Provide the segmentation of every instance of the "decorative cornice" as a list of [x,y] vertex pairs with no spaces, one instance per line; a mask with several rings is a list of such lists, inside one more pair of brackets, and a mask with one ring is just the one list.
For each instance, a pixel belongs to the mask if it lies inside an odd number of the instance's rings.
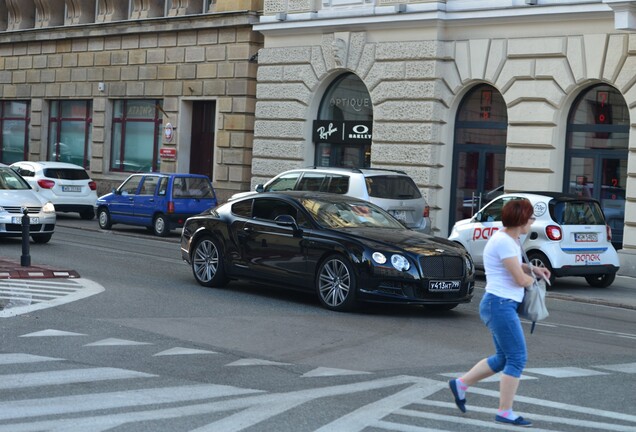
[[631,31],[636,30],[636,1],[620,0],[603,0],[603,3],[609,6],[614,12],[615,29],[619,30],[627,30]]

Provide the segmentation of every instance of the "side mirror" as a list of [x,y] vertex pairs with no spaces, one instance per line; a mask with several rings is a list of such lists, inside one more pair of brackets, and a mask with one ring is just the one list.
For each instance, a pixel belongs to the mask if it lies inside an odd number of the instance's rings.
[[290,227],[293,228],[295,234],[297,234],[301,233],[301,230],[297,224],[296,220],[292,216],[283,214],[276,217],[274,221],[277,225],[286,227]]
[[264,191],[264,185],[262,184],[258,184],[255,189],[255,191],[260,193]]
[[479,212],[475,214],[474,219],[477,222],[482,222],[482,214],[483,213]]

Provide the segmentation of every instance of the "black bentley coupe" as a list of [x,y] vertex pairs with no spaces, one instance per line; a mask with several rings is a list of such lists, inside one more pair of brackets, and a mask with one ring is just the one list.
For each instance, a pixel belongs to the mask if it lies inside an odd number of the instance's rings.
[[475,274],[473,262],[466,251],[447,240],[410,230],[387,212],[369,202],[345,196],[307,192],[279,192],[256,194],[234,200],[186,220],[181,237],[181,257],[189,264],[198,283],[210,287],[222,287],[232,279],[247,279],[268,284],[316,292],[323,307],[338,311],[352,310],[359,302],[376,302],[422,304],[436,309],[449,310],[461,303],[469,303],[473,295]]

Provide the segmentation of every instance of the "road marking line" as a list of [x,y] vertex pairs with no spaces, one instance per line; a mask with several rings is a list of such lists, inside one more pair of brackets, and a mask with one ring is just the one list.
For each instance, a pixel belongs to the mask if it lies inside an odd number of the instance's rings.
[[205,399],[261,393],[263,391],[215,384],[194,385],[145,389],[54,397],[15,401],[0,403],[0,420],[6,420],[49,415],[59,415],[86,412],[96,410],[132,408],[148,405],[175,403]]
[[76,333],[58,330],[53,329],[49,329],[22,335],[19,337],[48,337],[69,336],[86,336],[86,334]]
[[[500,382],[501,373],[498,373],[482,380],[480,382]],[[461,372],[443,373],[438,375],[445,376],[451,378],[455,378],[460,377],[466,374],[466,371]],[[520,380],[535,380],[538,378],[534,377],[521,374]],[[528,369],[524,369],[525,372]]]
[[636,373],[636,362],[632,363],[629,363],[609,365],[601,365],[595,366],[593,367],[614,371],[628,373]]
[[39,362],[56,361],[62,361],[66,359],[47,357],[34,355],[21,353],[7,353],[5,354],[0,354],[0,365],[18,364],[35,363]]
[[174,348],[170,349],[154,354],[153,356],[161,356],[182,355],[205,354],[217,354],[217,352],[206,350],[194,349],[179,347]]
[[0,375],[0,390],[51,385],[58,385],[87,382],[137,378],[155,377],[156,375],[115,368],[104,367],[102,368],[72,369],[68,370],[62,370],[16,374]]
[[586,369],[574,367],[561,367],[557,368],[525,368],[524,372],[548,376],[556,378],[564,378],[581,377],[588,376],[607,375],[607,373]]
[[151,343],[134,341],[115,338],[107,338],[102,340],[87,344],[83,345],[86,347],[99,346],[121,346],[142,345],[152,345]]
[[292,365],[289,363],[285,363],[265,360],[259,359],[250,358],[246,359],[242,359],[225,365],[226,366],[269,366]]
[[338,376],[357,375],[366,374],[370,374],[370,372],[364,371],[358,371],[333,368],[319,367],[300,376],[302,377],[319,377]]

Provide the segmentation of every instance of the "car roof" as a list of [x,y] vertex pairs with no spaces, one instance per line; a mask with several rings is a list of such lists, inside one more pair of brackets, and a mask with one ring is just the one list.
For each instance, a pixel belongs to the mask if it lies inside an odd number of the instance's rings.
[[404,171],[394,169],[374,168],[359,168],[337,167],[308,166],[308,167],[299,168],[288,170],[280,174],[285,174],[295,172],[305,172],[312,171],[330,173],[353,173],[362,174],[366,176],[373,175],[387,174],[400,175],[407,175]]
[[530,199],[534,198],[535,199],[547,198],[558,201],[562,202],[577,201],[586,201],[599,202],[595,199],[590,197],[584,197],[574,194],[566,193],[562,192],[544,191],[540,191],[536,192],[513,192],[504,194],[497,198],[509,196],[520,196],[525,197]]
[[313,199],[317,198],[332,202],[353,202],[351,201],[367,203],[367,201],[359,198],[346,195],[323,192],[307,191],[288,191],[266,192],[255,194],[253,194],[230,201],[233,203],[242,200],[257,198],[261,199],[264,198],[290,198],[296,200],[306,198]]
[[132,176],[148,176],[148,175],[168,177],[190,177],[205,178],[209,179],[210,178],[206,175],[202,174],[180,173],[174,173],[154,172],[146,172],[142,173],[131,173],[129,177]]
[[82,166],[65,162],[49,161],[20,161],[13,164],[19,164],[26,163],[31,164],[35,166],[39,166],[43,168],[59,168],[74,169],[78,169],[85,170]]

